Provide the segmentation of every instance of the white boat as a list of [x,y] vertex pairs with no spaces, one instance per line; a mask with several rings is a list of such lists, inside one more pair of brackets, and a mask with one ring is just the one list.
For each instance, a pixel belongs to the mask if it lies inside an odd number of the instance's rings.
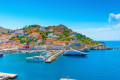
[[66,53],[62,55],[64,56],[85,56],[89,54],[87,53],[85,53],[77,50],[73,50],[70,46],[70,50],[68,50],[65,52]]
[[34,56],[32,57],[27,57],[26,60],[29,61],[37,62],[41,62],[45,61],[45,58],[42,56]]

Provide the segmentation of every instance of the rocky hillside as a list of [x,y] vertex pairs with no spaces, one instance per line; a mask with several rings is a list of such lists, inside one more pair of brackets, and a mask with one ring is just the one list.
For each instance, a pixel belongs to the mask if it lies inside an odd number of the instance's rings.
[[0,27],[0,35],[3,33],[8,33],[9,30],[2,27]]

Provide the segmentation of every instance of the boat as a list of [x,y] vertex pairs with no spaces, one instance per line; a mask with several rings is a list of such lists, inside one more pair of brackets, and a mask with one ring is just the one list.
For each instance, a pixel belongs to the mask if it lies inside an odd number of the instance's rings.
[[4,56],[3,55],[2,51],[1,53],[0,51],[0,57]]
[[34,56],[32,57],[27,57],[26,60],[29,61],[37,62],[41,62],[45,61],[45,58],[42,56]]
[[88,55],[88,53],[84,53],[80,51],[66,51],[64,55],[63,53],[63,56],[84,56]]
[[66,78],[62,78],[59,80],[76,80],[74,79],[70,79]]
[[79,50],[82,52],[87,52],[91,51],[87,48]]
[[87,53],[86,53],[76,50],[72,50],[74,49],[70,48],[71,50],[66,51],[64,55],[63,53],[63,56],[85,56],[89,54]]
[[62,78],[59,80],[76,80],[74,79],[70,79],[69,76],[66,78]]

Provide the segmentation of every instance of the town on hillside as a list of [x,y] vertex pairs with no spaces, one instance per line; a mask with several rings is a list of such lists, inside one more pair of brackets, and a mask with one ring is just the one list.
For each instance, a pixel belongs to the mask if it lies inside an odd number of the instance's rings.
[[16,50],[14,51],[21,50],[62,50],[64,49],[69,50],[71,46],[71,48],[77,50],[90,47],[93,46],[98,45],[98,42],[94,41],[91,39],[87,37],[86,36],[79,33],[75,32],[70,29],[69,29],[65,26],[61,24],[57,26],[47,26],[47,27],[36,25],[32,25],[26,26],[21,29],[14,30],[10,30],[6,33],[3,32],[0,36],[0,49],[4,51],[5,50]]

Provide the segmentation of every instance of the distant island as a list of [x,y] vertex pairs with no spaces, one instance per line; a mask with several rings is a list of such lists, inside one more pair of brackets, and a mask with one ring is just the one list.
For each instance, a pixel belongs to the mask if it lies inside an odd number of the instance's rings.
[[34,50],[32,49],[37,49],[41,50],[39,49],[54,50],[59,50],[64,49],[69,50],[70,48],[71,46],[71,48],[76,50],[89,49],[103,49],[101,50],[108,49],[112,49],[112,48],[105,46],[104,42],[96,41],[95,41],[92,39],[83,35],[80,33],[74,32],[73,30],[69,29],[65,26],[61,24],[60,25],[54,26],[48,26],[46,27],[38,25],[30,25],[26,26],[21,29],[13,30],[3,29],[5,28],[0,27],[0,49],[3,50],[25,50],[29,49]]

